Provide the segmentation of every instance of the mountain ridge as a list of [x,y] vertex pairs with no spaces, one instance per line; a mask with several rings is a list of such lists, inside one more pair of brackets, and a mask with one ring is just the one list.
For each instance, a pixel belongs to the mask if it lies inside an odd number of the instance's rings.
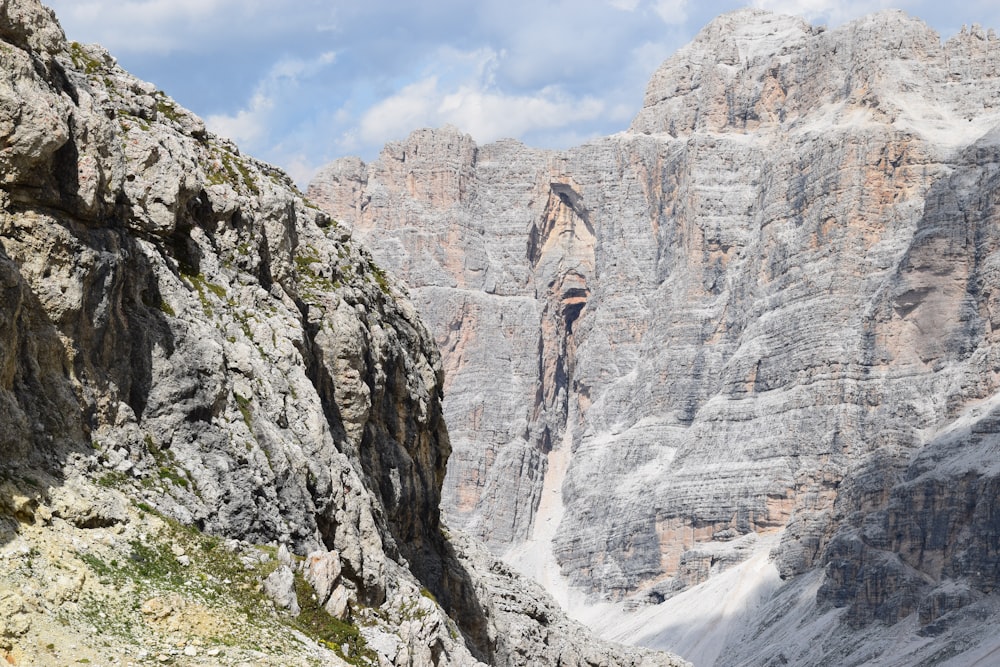
[[[959,619],[993,608],[992,585],[972,574],[971,563],[993,572],[992,474],[960,454],[965,447],[985,452],[995,437],[988,413],[958,441],[932,435],[995,394],[995,143],[1000,46],[994,34],[974,27],[943,43],[931,29],[900,12],[886,12],[831,30],[810,27],[799,19],[752,11],[720,17],[658,69],[629,131],[564,151],[535,150],[509,140],[480,146],[454,128],[416,131],[368,165],[356,160],[337,161],[314,179],[308,196],[354,230],[383,264],[404,280],[443,353],[446,413],[454,450],[442,497],[447,521],[470,528],[501,554],[544,534],[563,583],[594,598],[655,605],[746,561],[756,548],[778,537],[771,565],[786,583],[773,596],[779,601],[817,578],[809,614],[835,612],[840,621],[823,626],[816,655],[794,646],[796,664],[822,664],[833,656],[885,650],[879,629],[919,616],[916,631],[953,647],[970,640]],[[770,631],[750,618],[719,658],[722,664],[754,664]],[[555,532],[533,523],[547,497],[559,497]],[[951,460],[944,485],[925,476],[931,460]],[[868,648],[850,641],[859,627],[871,632]]]

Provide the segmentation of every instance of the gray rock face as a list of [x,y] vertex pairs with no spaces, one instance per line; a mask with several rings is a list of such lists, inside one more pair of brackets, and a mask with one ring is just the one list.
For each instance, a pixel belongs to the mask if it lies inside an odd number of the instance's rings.
[[690,667],[690,663],[676,657],[643,649],[631,649],[594,639],[583,626],[569,619],[538,584],[526,580],[489,552],[483,544],[465,535],[457,534],[450,539],[454,557],[471,576],[476,596],[485,606],[486,633],[495,649],[494,660],[499,664],[527,667],[534,665],[613,665],[621,667]]
[[[26,458],[55,450],[49,439],[66,434],[66,444],[86,442],[145,486],[149,501],[180,518],[215,532],[293,544],[301,551],[344,540],[355,546],[343,551],[354,579],[378,601],[381,561],[398,553],[393,539],[415,546],[437,531],[437,486],[448,452],[447,436],[436,411],[439,360],[408,304],[393,300],[390,286],[377,283],[368,258],[358,249],[339,242],[325,215],[306,207],[281,174],[238,154],[235,148],[205,134],[202,124],[167,98],[125,74],[95,48],[70,45],[51,62],[50,79],[27,74],[21,88],[33,89],[37,97],[12,96],[7,103],[49,110],[67,129],[53,138],[48,117],[37,132],[62,145],[11,151],[11,169],[6,171],[3,252],[10,269],[4,319],[25,342],[6,362],[4,393],[11,424],[26,427],[4,433],[14,441],[37,441]],[[14,135],[31,134],[31,115],[24,114]],[[23,51],[8,49],[4,58],[29,58]],[[375,482],[392,468],[395,484]],[[341,290],[323,289],[336,279],[345,282]]]
[[[92,462],[134,481],[146,501],[179,519],[215,533],[291,544],[301,551],[338,544],[351,580],[363,599],[376,604],[384,598],[384,560],[440,547],[436,506],[449,446],[439,411],[440,360],[409,304],[397,298],[363,251],[341,240],[325,214],[306,206],[282,173],[239,154],[235,147],[206,134],[203,123],[151,86],[126,74],[99,48],[65,43],[49,12],[35,2],[5,3],[8,23],[22,35],[2,50],[8,88],[0,93],[12,119],[4,148],[2,238],[3,286],[3,451],[6,465],[50,462],[84,446],[98,455]],[[60,37],[39,54],[32,42],[55,31]]]
[[883,12],[831,31],[753,9],[718,18],[653,75],[642,108],[628,131],[569,151],[537,151],[509,141],[478,147],[454,129],[423,130],[387,148],[373,164],[339,160],[318,176],[309,195],[372,247],[375,258],[403,278],[441,347],[445,372],[445,409],[454,448],[443,497],[447,516],[501,549],[529,536],[545,483],[547,452],[562,446],[572,452],[562,492],[563,515],[552,545],[564,576],[593,595],[661,599],[708,576],[703,555],[744,534],[784,531],[774,557],[785,578],[825,568],[826,577],[815,604],[850,609],[851,621],[894,620],[919,611],[924,623],[993,591],[996,586],[992,406],[998,384],[996,191],[1000,40],[976,27],[942,44],[935,32],[898,12]]
[[342,570],[339,555],[336,551],[326,552],[319,551],[309,554],[303,566],[303,573],[306,580],[311,586],[317,598],[317,603],[335,618],[343,619],[347,612],[348,593],[339,580]]
[[[453,556],[441,530],[438,507],[450,445],[441,410],[443,371],[437,349],[404,293],[328,215],[305,202],[284,173],[241,154],[233,144],[207,133],[202,122],[151,85],[128,75],[99,47],[67,43],[51,12],[34,0],[0,1],[0,139],[0,481],[0,521],[0,547],[15,535],[17,522],[52,521],[80,530],[119,527],[138,506],[213,534],[249,542],[281,544],[280,565],[264,586],[281,607],[298,612],[300,567],[285,548],[318,556],[306,574],[333,617],[368,613],[387,650],[379,659],[394,664],[472,665],[479,656],[501,665],[507,658],[476,628],[485,623],[469,574]],[[20,656],[20,630],[0,647]]]
[[264,580],[263,585],[264,591],[273,601],[277,607],[287,609],[293,616],[297,616],[301,612],[296,596],[294,584],[294,572],[289,566],[283,564]]
[[[327,208],[336,219],[354,224],[379,257],[410,284],[410,296],[435,333],[445,359],[445,392],[451,398],[446,417],[454,449],[444,490],[446,512],[455,520],[496,546],[527,538],[538,502],[547,452],[562,439],[570,403],[567,381],[573,360],[572,325],[587,302],[594,266],[594,230],[574,184],[546,154],[509,142],[479,148],[455,129],[416,132],[406,143],[387,147],[382,159],[367,170],[358,160],[339,160],[321,173],[310,189],[310,197]],[[377,235],[366,233],[376,224],[383,230]]]

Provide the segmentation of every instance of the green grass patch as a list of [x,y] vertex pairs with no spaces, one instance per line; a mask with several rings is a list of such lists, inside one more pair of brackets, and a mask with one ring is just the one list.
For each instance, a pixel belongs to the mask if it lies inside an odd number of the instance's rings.
[[163,466],[159,468],[159,475],[161,479],[168,480],[181,487],[187,489],[190,485],[189,480],[179,474],[173,469],[169,467]]
[[71,59],[75,67],[88,75],[92,75],[102,69],[103,63],[89,56],[85,51],[83,46],[79,42],[73,41],[69,43],[69,50]]
[[210,152],[212,160],[206,169],[206,176],[210,184],[219,185],[228,183],[238,190],[241,186],[254,195],[259,195],[260,191],[250,170],[241,157],[223,148],[214,147]]
[[[119,110],[117,113],[119,125],[126,132],[137,125],[145,132],[149,132],[151,128],[150,124],[144,119],[124,111]],[[110,80],[105,80],[106,87],[110,88],[111,84]]]
[[301,254],[296,255],[294,259],[300,286],[304,294],[315,296],[329,293],[340,285],[316,270],[322,266],[322,261],[319,257],[316,249],[308,245]]
[[157,446],[151,436],[147,434],[144,439],[147,449],[157,463],[158,475],[161,480],[167,480],[182,488],[187,489],[191,486],[191,481],[187,472],[177,461],[173,452],[168,449],[164,449]]
[[159,114],[169,119],[174,122],[179,122],[182,116],[181,112],[172,101],[165,97],[160,97],[158,93],[156,107]]
[[128,481],[128,476],[123,473],[115,471],[110,471],[100,476],[97,480],[97,485],[107,488],[120,488],[126,485]]
[[[378,655],[369,647],[356,624],[335,619],[319,606],[311,587],[300,573],[295,574],[295,588],[301,612],[297,618],[276,610],[261,589],[261,582],[277,568],[276,548],[263,545],[251,548],[259,552],[258,558],[244,560],[227,548],[223,540],[206,534],[159,513],[147,506],[142,509],[158,517],[157,526],[146,538],[130,540],[111,550],[81,552],[75,555],[103,583],[129,592],[130,604],[113,604],[92,594],[84,594],[77,610],[60,610],[57,621],[66,624],[73,617],[84,620],[100,634],[134,639],[145,623],[142,608],[143,600],[175,593],[190,603],[198,603],[216,611],[223,618],[231,619],[234,630],[208,638],[209,643],[253,649],[284,627],[306,634],[352,665],[377,666]],[[182,565],[177,555],[182,548],[189,565]],[[243,549],[239,554],[253,554]]]
[[208,294],[216,296],[220,300],[225,302],[227,294],[225,288],[220,285],[209,282],[202,273],[195,273],[186,269],[181,266],[181,275],[188,280],[197,292],[205,314],[209,317],[214,316],[214,311],[212,301]]
[[160,311],[167,315],[171,317],[176,317],[176,314],[172,307],[165,300],[161,299],[159,305]]
[[250,408],[251,403],[249,399],[239,394],[234,391],[234,399],[246,425],[252,432],[252,414]]
[[300,573],[295,572],[295,589],[301,611],[299,616],[291,620],[290,625],[319,641],[325,646],[335,652],[340,658],[353,665],[378,665],[378,655],[370,648],[356,626],[333,617],[320,606],[314,596],[312,588]]
[[[311,265],[319,262],[320,261],[318,257],[312,254],[305,254],[301,255],[296,255],[294,259],[297,269],[301,272],[312,272],[313,270]],[[307,250],[311,250],[311,248]]]
[[382,292],[387,295],[390,293],[390,285],[386,273],[380,267],[373,263],[370,263],[369,268],[374,277],[375,281],[379,286]]

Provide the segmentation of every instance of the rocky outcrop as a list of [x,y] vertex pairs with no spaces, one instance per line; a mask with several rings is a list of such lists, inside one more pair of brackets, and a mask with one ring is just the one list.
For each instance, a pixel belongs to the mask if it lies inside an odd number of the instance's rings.
[[[18,73],[6,98],[12,121],[4,183],[3,253],[7,268],[5,318],[16,346],[6,347],[4,400],[9,416],[7,459],[30,461],[87,447],[110,469],[136,482],[150,504],[210,531],[265,542],[273,540],[305,550],[346,540],[345,560],[364,598],[379,602],[382,561],[397,554],[397,544],[419,545],[437,534],[437,487],[448,453],[447,435],[437,412],[439,360],[410,306],[395,298],[362,251],[341,241],[326,215],[306,206],[282,174],[239,154],[234,147],[206,134],[202,123],[151,87],[126,75],[99,48],[64,44],[47,59],[13,47],[4,50],[5,70]],[[23,147],[21,136],[46,139]]]
[[[944,43],[922,23],[899,12],[880,13],[828,32],[793,18],[748,9],[716,20],[654,73],[643,106],[628,131],[569,151],[539,151],[508,141],[478,147],[454,129],[420,131],[386,148],[374,164],[339,160],[318,176],[309,195],[371,245],[376,258],[404,279],[443,351],[446,414],[455,448],[444,491],[445,514],[501,549],[544,531],[532,519],[544,493],[562,492],[552,550],[566,579],[595,596],[662,600],[741,559],[738,537],[781,532],[775,563],[787,579],[824,569],[825,579],[812,603],[839,609],[855,625],[919,614],[924,623],[990,593],[996,585],[992,431],[987,417],[968,417],[997,396],[995,215],[1000,41],[977,26]],[[564,482],[546,483],[547,461],[561,448],[570,458]]]
[[484,602],[487,635],[495,651],[495,658],[499,664],[527,667],[534,665],[611,665],[623,667],[647,667],[691,664],[652,651],[640,649],[625,650],[620,646],[594,640],[583,626],[568,619],[563,611],[539,585],[520,576],[512,568],[490,553],[482,543],[463,534],[454,534],[450,540],[453,557],[471,574],[476,597]]
[[[450,447],[441,409],[443,371],[438,351],[402,290],[333,219],[304,200],[284,173],[242,154],[156,88],[125,73],[101,47],[67,43],[51,11],[34,0],[0,1],[0,135],[0,602],[5,610],[0,649],[11,664],[64,664],[70,643],[86,659],[107,663],[121,646],[191,644],[161,660],[193,661],[207,641],[225,643],[218,618],[235,614],[232,662],[290,660],[313,664],[519,664],[495,645],[504,628],[484,618],[475,575],[456,559],[442,532],[438,507]],[[64,565],[75,573],[64,594],[46,592]]]

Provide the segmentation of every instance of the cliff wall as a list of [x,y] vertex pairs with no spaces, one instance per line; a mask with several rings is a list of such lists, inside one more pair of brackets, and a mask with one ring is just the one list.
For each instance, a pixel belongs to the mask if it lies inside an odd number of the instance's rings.
[[[839,609],[849,626],[898,621],[919,612],[920,627],[990,595],[996,586],[994,404],[998,391],[997,142],[1000,45],[992,31],[966,30],[944,43],[925,25],[899,12],[883,12],[831,31],[765,12],[746,10],[718,18],[653,74],[642,108],[626,132],[565,151],[537,151],[510,140],[479,147],[455,129],[419,130],[368,165],[352,158],[331,164],[312,184],[308,194],[369,244],[376,259],[406,281],[443,354],[445,404],[454,450],[444,488],[444,514],[487,540],[498,553],[547,533],[561,576],[593,598],[662,601],[744,560],[754,543],[778,539],[773,564],[786,580],[822,572],[822,585],[810,598],[815,609]],[[533,521],[547,494],[561,498],[551,531]]]

